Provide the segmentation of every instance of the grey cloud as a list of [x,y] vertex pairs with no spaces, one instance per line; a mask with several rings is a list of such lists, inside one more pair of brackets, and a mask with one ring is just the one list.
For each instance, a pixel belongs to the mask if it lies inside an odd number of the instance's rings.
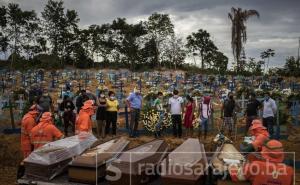
[[[78,13],[81,20],[79,26],[85,27],[91,24],[101,24],[110,22],[118,17],[125,17],[131,22],[137,22],[141,19],[145,19],[154,12],[158,12],[169,13],[175,26],[176,33],[181,37],[185,37],[192,32],[194,32],[201,28],[208,30],[211,34],[213,39],[218,47],[222,51],[232,60],[232,55],[230,43],[230,28],[231,24],[227,16],[231,7],[240,7],[246,9],[255,9],[259,11],[261,15],[260,19],[252,18],[247,22],[248,32],[248,42],[246,46],[247,56],[258,58],[261,51],[268,48],[274,48],[277,56],[272,59],[272,65],[282,65],[286,56],[297,54],[298,37],[300,36],[300,14],[298,9],[300,6],[300,0],[65,0],[65,7],[69,9],[75,9]],[[48,0],[0,0],[0,3],[14,2],[19,3],[22,8],[29,10],[33,9],[40,13]]]

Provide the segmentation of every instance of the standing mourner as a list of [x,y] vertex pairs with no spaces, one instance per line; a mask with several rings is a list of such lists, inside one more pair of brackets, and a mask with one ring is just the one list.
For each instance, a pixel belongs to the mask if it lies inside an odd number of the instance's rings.
[[221,132],[224,132],[224,127],[228,128],[229,134],[229,136],[231,136],[234,125],[234,117],[236,105],[233,94],[231,93],[232,92],[228,93],[228,96],[224,101],[221,111],[221,118],[224,119],[223,122],[221,130]]
[[156,123],[155,132],[155,137],[161,137],[161,128],[163,121],[165,113],[165,111],[163,107],[163,94],[162,92],[158,92],[157,97],[154,101],[154,107],[158,113],[159,115],[159,119],[157,125]]
[[47,89],[44,89],[43,92],[43,94],[37,98],[37,104],[42,108],[42,112],[48,112],[53,111],[53,108],[52,99],[49,94]]
[[99,138],[100,136],[105,139],[105,128],[106,114],[106,106],[107,108],[106,98],[104,92],[105,91],[100,91],[98,95],[98,97],[97,101],[98,107],[96,112],[97,128],[97,132]]
[[188,130],[186,134],[191,137],[193,136],[193,123],[194,117],[195,103],[193,98],[189,95],[187,95],[186,100],[187,98],[187,102],[185,108],[184,125],[187,130]]
[[80,94],[79,95],[76,100],[76,103],[77,113],[79,113],[81,108],[83,105],[85,101],[89,100],[89,97],[87,95],[86,90],[81,90]]
[[32,87],[29,91],[29,103],[32,104],[36,103],[37,98],[41,96],[43,94],[42,89],[41,91],[35,83],[33,86],[32,84]]
[[110,125],[112,125],[112,135],[113,137],[116,136],[116,128],[118,112],[119,108],[119,104],[117,99],[115,97],[115,93],[113,91],[109,91],[108,96],[110,97],[106,100],[107,108],[106,106],[107,115],[105,131],[106,134],[109,134],[110,130]]
[[23,157],[24,159],[30,155],[30,154],[33,150],[33,146],[31,143],[30,138],[30,134],[33,127],[36,126],[36,117],[37,117],[39,113],[36,105],[32,105],[34,106],[31,106],[28,113],[23,116],[21,123],[21,149],[23,153]]
[[249,100],[247,104],[246,111],[246,126],[245,135],[247,135],[247,133],[250,127],[253,120],[256,119],[257,119],[258,115],[258,111],[261,106],[261,104],[256,98],[256,97],[255,93],[251,93],[249,97]]
[[128,107],[130,108],[130,137],[136,137],[137,135],[138,124],[140,116],[140,112],[142,107],[142,97],[140,92],[139,92],[135,87],[134,92],[131,93],[126,100],[127,106]]
[[200,118],[201,122],[201,128],[199,127],[199,138],[201,135],[201,129],[204,133],[204,139],[206,139],[208,130],[208,124],[210,116],[213,110],[213,108],[211,102],[211,97],[209,96],[204,96],[202,101],[200,102],[199,106],[199,110],[198,114]]
[[183,102],[184,102],[183,98],[178,95],[180,93],[176,90],[174,90],[173,93],[173,97],[170,98],[168,103],[169,105],[169,110],[170,110],[173,127],[173,133],[174,137],[179,137],[179,139],[182,135],[182,118]]
[[73,132],[75,132],[75,122],[76,116],[74,112],[73,112],[75,109],[75,107],[71,99],[71,98],[66,95],[63,97],[63,101],[60,105],[60,110],[63,111],[63,115],[64,129],[65,136],[68,136],[68,129],[70,125],[71,127]]
[[72,100],[74,96],[72,92],[71,93],[71,89],[70,86],[66,86],[66,92],[65,90],[62,94],[62,97],[67,96]]
[[265,93],[265,98],[263,102],[263,125],[267,128],[271,138],[273,137],[273,133],[274,119],[277,109],[277,106],[275,101],[270,97],[270,93],[268,92]]

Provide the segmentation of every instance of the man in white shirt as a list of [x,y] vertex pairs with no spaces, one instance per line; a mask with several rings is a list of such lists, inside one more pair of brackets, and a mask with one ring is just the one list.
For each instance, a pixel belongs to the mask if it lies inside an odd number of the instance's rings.
[[169,110],[171,114],[172,121],[173,127],[173,133],[174,137],[179,137],[179,139],[182,135],[182,118],[183,102],[184,102],[182,97],[178,96],[179,91],[175,90],[173,92],[173,97],[170,98],[168,103],[169,105]]
[[272,138],[273,134],[274,130],[273,132],[274,118],[277,111],[277,106],[275,101],[270,97],[270,93],[268,92],[266,92],[265,95],[265,100],[263,102],[263,125],[267,128],[270,135],[270,138]]

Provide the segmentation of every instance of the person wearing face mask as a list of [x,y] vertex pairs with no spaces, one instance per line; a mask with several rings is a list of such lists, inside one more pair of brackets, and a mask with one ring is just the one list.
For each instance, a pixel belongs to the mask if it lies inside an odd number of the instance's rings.
[[51,96],[49,94],[47,89],[45,89],[44,88],[43,93],[40,97],[37,98],[37,104],[42,108],[42,112],[48,112],[53,111],[53,107],[52,100]]
[[228,94],[228,98],[224,100],[224,102],[221,109],[221,119],[223,119],[223,123],[222,126],[221,131],[224,132],[224,127],[228,128],[229,136],[231,136],[234,125],[234,119],[233,121],[234,112],[236,108],[236,103],[234,99],[233,95],[230,91]]
[[105,138],[105,131],[106,117],[106,113],[107,101],[105,96],[104,91],[100,90],[98,96],[97,101],[98,107],[96,113],[97,127],[97,131],[98,137]]
[[78,115],[78,117],[76,121],[75,134],[79,134],[81,132],[88,132],[92,133],[92,121],[91,116],[95,114],[95,109],[93,105],[94,104],[93,100],[88,100],[86,101],[85,101]]
[[263,125],[267,128],[271,138],[272,138],[273,134],[274,118],[277,110],[277,106],[275,101],[270,97],[270,93],[268,92],[265,93],[265,98],[263,102]]
[[246,124],[245,135],[247,135],[247,132],[249,129],[253,120],[257,118],[258,114],[258,110],[259,110],[261,106],[261,102],[259,102],[256,98],[256,97],[255,93],[250,93],[249,100],[246,107],[246,113],[245,111],[246,120]]
[[105,129],[105,133],[108,134],[109,134],[111,125],[112,127],[112,135],[113,137],[116,136],[116,130],[117,116],[119,108],[119,104],[117,99],[115,97],[115,93],[113,91],[109,91],[108,96],[109,96],[107,100],[106,101],[107,106],[106,109],[107,113],[107,117]]
[[60,105],[60,110],[63,111],[63,116],[64,130],[65,136],[68,136],[68,129],[70,125],[73,133],[75,130],[75,122],[76,116],[74,112],[75,106],[73,103],[71,98],[66,95],[65,94],[63,101]]
[[180,93],[175,89],[173,92],[173,97],[170,98],[168,103],[169,105],[169,110],[171,114],[171,116],[173,127],[173,133],[174,137],[178,137],[181,138],[182,134],[182,115],[183,105],[184,101],[183,98],[178,95]]
[[74,96],[72,92],[71,93],[71,89],[70,86],[66,86],[66,92],[65,90],[62,94],[62,98],[63,97],[67,96],[72,100]]
[[53,117],[52,119],[52,114],[49,112],[44,112],[41,117],[40,121],[36,126],[32,128],[30,136],[31,140],[31,142],[33,145],[35,150],[44,145],[55,140],[62,139],[64,136],[61,132],[54,124]]

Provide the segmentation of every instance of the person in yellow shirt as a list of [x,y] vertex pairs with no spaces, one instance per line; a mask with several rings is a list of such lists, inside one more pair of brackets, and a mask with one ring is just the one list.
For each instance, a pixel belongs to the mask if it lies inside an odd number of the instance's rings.
[[119,105],[118,101],[115,97],[115,93],[113,91],[109,91],[108,95],[109,97],[106,102],[107,104],[107,109],[106,107],[107,115],[106,126],[105,131],[106,135],[110,133],[110,127],[112,127],[112,135],[115,136],[116,136],[116,130],[117,126],[116,126],[118,110],[119,110]]

